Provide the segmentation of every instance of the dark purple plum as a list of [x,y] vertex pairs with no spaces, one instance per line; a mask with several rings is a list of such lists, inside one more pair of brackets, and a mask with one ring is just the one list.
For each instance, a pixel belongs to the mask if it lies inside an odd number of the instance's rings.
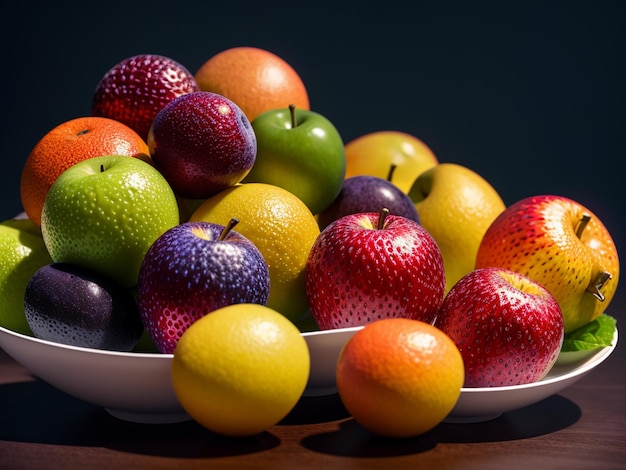
[[268,301],[270,281],[268,267],[260,251],[250,240],[232,229],[237,222],[234,218],[228,226],[205,222],[186,222],[172,228],[159,237],[148,251],[141,265],[137,287],[140,315],[147,332],[159,351],[163,353],[173,353],[180,337],[193,322],[219,308],[238,303],[253,303],[265,305]]
[[346,179],[343,183],[341,190],[333,203],[318,215],[318,224],[322,230],[332,222],[343,216],[356,213],[374,212],[378,213],[386,207],[390,214],[403,216],[419,223],[419,217],[414,204],[409,196],[388,180],[374,176],[364,175],[358,175]]
[[52,263],[41,268],[35,273],[27,285],[24,297],[24,303],[26,319],[35,337],[46,340],[75,346],[106,350],[129,351],[135,346],[144,330],[139,314],[137,303],[130,290],[113,280],[81,266],[65,263]]
[[250,171],[256,159],[257,145],[256,136],[250,122],[238,105],[221,95],[205,91],[198,91],[179,96],[167,104],[155,117],[149,132],[147,141],[154,165],[164,176],[178,196],[191,199],[205,199],[224,189],[240,182]]

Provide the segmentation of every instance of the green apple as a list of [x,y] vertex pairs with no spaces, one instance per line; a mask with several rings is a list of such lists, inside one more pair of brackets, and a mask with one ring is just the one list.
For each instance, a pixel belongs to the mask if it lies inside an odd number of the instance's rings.
[[257,138],[257,156],[251,171],[242,181],[272,184],[292,192],[304,202],[313,214],[317,214],[329,206],[341,189],[346,169],[346,160],[343,140],[334,125],[325,117],[313,111],[298,109],[292,106],[264,112],[251,122]]
[[492,222],[505,208],[505,204],[496,189],[483,177],[471,169],[454,163],[440,163],[418,175],[408,194],[416,206],[421,225],[435,238],[443,255],[446,277],[446,293],[465,275],[473,270],[479,245],[487,229]]
[[136,285],[140,267],[147,250],[159,236],[179,223],[179,211],[176,196],[164,177],[151,165],[140,159],[123,156],[112,155],[88,159],[74,165],[63,172],[51,187],[44,203],[41,228],[44,242],[54,262],[72,263],[86,267],[116,280],[127,287]]
[[24,311],[24,293],[27,285],[31,278],[38,269],[53,262],[45,246],[39,226],[28,219],[13,219],[0,222],[0,326],[24,334],[33,335],[27,322]]

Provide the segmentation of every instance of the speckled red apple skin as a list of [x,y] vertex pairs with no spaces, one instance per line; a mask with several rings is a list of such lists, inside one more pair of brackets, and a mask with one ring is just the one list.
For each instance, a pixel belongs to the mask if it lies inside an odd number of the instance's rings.
[[[548,289],[559,303],[565,319],[565,332],[570,332],[596,318],[606,310],[614,295],[619,280],[619,262],[616,247],[607,229],[593,212],[578,202],[562,196],[552,195],[540,195],[525,198],[507,207],[493,222],[487,230],[478,249],[475,267],[480,268],[491,266],[504,268],[519,272],[538,282]],[[602,289],[605,299],[602,303],[586,290],[601,271],[609,271],[613,276]],[[576,229],[585,211],[592,217],[578,240]]]
[[[434,324],[450,337],[460,350],[465,366],[465,387],[491,387],[520,385],[538,381],[549,371],[558,357],[564,337],[563,318],[558,304],[551,294],[542,286],[518,273],[498,268],[485,268],[472,271],[459,280],[446,295]],[[529,286],[521,289],[515,286],[522,284]]]
[[200,90],[194,77],[186,67],[171,58],[160,55],[148,54],[142,54],[126,58],[114,66],[105,74],[97,85],[92,100],[92,115],[111,118],[121,122],[135,130],[146,141],[149,129],[155,116],[164,106],[178,96]]
[[238,183],[249,173],[256,159],[257,143],[254,131],[247,117],[235,103],[221,95],[212,92],[198,91],[178,97],[163,108],[154,119],[148,138],[148,144],[154,165],[164,176],[178,196],[193,199],[204,199]]
[[383,229],[367,229],[358,225],[358,218],[369,218],[373,227],[377,227],[379,213],[362,213],[344,216],[332,222],[321,232],[311,250],[306,269],[306,291],[312,315],[321,330],[365,325],[379,319],[400,317],[432,322],[442,302],[445,288],[445,275],[441,253],[432,236],[418,223],[407,218],[390,214],[386,217]]

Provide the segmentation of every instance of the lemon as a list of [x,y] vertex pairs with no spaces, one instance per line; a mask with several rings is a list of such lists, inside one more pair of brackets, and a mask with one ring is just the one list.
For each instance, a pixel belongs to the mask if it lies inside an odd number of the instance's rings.
[[266,305],[280,312],[293,322],[306,315],[308,307],[306,295],[304,274],[308,255],[320,231],[317,221],[304,202],[290,192],[280,187],[264,183],[243,183],[222,191],[203,202],[190,217],[190,221],[205,221],[226,225],[233,216],[239,220],[236,231],[251,240],[261,252],[268,266],[270,278],[270,294]]
[[479,246],[487,229],[495,219],[505,208],[505,204],[496,189],[483,177],[471,169],[461,165],[452,163],[440,163],[419,175],[408,193],[415,205],[422,225],[434,238],[442,253],[446,277],[446,294],[461,277],[474,269]]
[[308,346],[295,325],[278,312],[259,304],[234,304],[214,311],[193,323],[182,335],[174,352],[171,371],[173,387],[180,404],[190,416],[207,429],[226,436],[248,436],[260,433],[281,420],[292,410],[302,395],[308,380],[310,369],[310,358]]

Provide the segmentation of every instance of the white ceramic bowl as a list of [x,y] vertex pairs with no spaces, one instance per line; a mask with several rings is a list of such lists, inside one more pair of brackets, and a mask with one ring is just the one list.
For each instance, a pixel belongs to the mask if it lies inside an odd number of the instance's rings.
[[[38,377],[59,389],[82,400],[103,407],[112,415],[123,420],[147,423],[160,423],[184,421],[190,419],[178,402],[170,380],[171,354],[128,353],[82,348],[51,342],[20,334],[0,327],[0,346],[11,356]],[[481,388],[462,388],[460,398],[445,422],[477,422],[492,419],[506,412],[532,404],[559,392],[590,372],[613,352],[618,338],[616,331],[612,346],[579,354],[559,361],[543,379],[534,383],[516,386]],[[342,347],[351,336],[363,327],[301,333],[310,348],[311,372],[304,396],[318,396],[336,393],[335,366]]]
[[[112,415],[123,420],[147,423],[160,423],[184,421],[190,419],[178,402],[171,382],[170,371],[173,354],[116,352],[78,347],[47,341],[17,333],[0,327],[0,347],[35,375],[60,390],[87,402],[103,407]],[[340,351],[345,343],[360,327],[302,333],[309,347],[311,358],[311,368],[309,380],[304,395],[309,396],[326,395],[336,393],[335,380],[335,365]]]

